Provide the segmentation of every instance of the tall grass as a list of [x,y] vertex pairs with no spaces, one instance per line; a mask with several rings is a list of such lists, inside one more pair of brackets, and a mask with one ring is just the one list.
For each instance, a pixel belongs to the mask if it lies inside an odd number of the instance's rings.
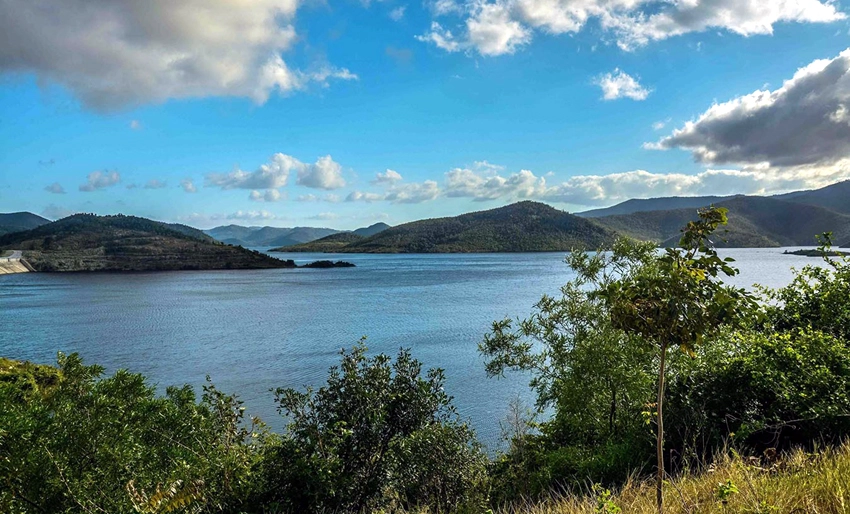
[[[850,514],[850,443],[837,448],[827,449],[811,454],[799,450],[775,459],[746,459],[733,454],[720,458],[707,469],[673,478],[665,483],[665,513],[673,514]],[[587,494],[556,497],[542,503],[521,505],[502,510],[500,514],[615,514],[652,514],[656,512],[654,482],[631,480],[612,494],[599,488],[588,488]]]

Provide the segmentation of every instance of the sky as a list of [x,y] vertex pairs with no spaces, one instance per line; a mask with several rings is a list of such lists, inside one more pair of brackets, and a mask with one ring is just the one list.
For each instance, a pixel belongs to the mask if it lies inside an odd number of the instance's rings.
[[628,199],[680,195],[768,194],[821,187],[850,177],[850,8],[828,0],[251,0],[8,0],[0,3],[0,212],[29,211],[54,219],[76,212],[124,213],[207,228],[219,225],[323,226],[347,230],[381,221],[391,224],[492,208],[523,200],[541,201],[571,212],[612,205]]

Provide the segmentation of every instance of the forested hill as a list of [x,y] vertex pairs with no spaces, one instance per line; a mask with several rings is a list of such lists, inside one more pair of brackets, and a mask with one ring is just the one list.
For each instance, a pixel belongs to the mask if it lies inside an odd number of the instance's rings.
[[[818,206],[786,201],[772,197],[754,197],[738,196],[715,204],[729,209],[729,224],[717,232],[714,242],[718,247],[755,247],[811,245],[817,244],[815,236],[824,232],[833,232],[835,243],[842,243],[850,238],[850,216]],[[594,218],[596,222],[624,234],[638,239],[658,241],[662,246],[672,246],[678,242],[681,228],[689,221],[696,219],[696,208],[639,212],[623,215]]]
[[[389,228],[373,236],[351,242],[332,251],[359,253],[453,253],[476,252],[566,251],[575,248],[595,248],[613,241],[617,236],[612,230],[541,203],[526,201],[499,208],[452,217],[422,220]],[[300,245],[301,251],[309,251],[309,245]],[[311,251],[324,251],[317,246]]]
[[98,216],[91,214],[77,214],[27,231],[11,233],[0,237],[0,249],[24,250],[23,256],[37,271],[133,271],[211,269],[252,269],[294,267],[292,261],[282,261],[260,253],[216,242],[199,231],[182,225],[173,226],[139,217],[119,215],[113,216]]
[[0,235],[4,234],[32,229],[51,222],[49,220],[29,212],[17,212],[15,213],[0,213]]

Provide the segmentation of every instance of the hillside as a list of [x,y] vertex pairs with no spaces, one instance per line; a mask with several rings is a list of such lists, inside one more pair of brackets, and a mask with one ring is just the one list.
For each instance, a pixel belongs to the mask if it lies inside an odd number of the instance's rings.
[[[836,242],[850,238],[850,217],[825,208],[766,197],[749,197],[739,196],[715,204],[729,209],[729,223],[715,241],[718,247],[754,247],[812,245],[816,244],[815,235],[828,231],[834,232]],[[596,222],[611,229],[639,239],[658,241],[664,246],[676,245],[679,238],[679,231],[687,222],[696,218],[696,209],[669,210],[641,212],[625,215],[596,218]]]
[[245,227],[237,225],[228,225],[213,228],[204,232],[216,239],[225,243],[250,247],[283,246],[294,245],[312,241],[340,231],[327,228],[301,227]]
[[50,223],[50,220],[28,212],[17,212],[15,213],[0,213],[0,236],[5,234],[33,229],[45,224]]
[[192,228],[185,226],[179,231],[165,224],[133,216],[98,216],[90,214],[78,214],[23,232],[18,232],[0,236],[0,249],[24,250],[23,256],[37,271],[140,271],[206,269],[253,269],[295,267],[291,261],[282,261],[263,254],[199,238]]
[[820,189],[794,192],[776,196],[775,198],[798,203],[818,206],[833,210],[841,213],[850,215],[850,180],[826,186]]
[[614,232],[589,221],[537,202],[526,201],[499,208],[452,217],[422,220],[393,227],[367,238],[349,244],[334,251],[357,253],[445,253],[567,251],[573,248],[595,248],[611,242],[617,237]]
[[387,229],[391,228],[391,226],[383,222],[379,222],[367,227],[360,228],[353,231],[354,234],[364,237],[369,237],[379,233]]
[[309,252],[332,253],[340,251],[347,246],[353,243],[360,242],[366,238],[353,232],[340,232],[342,233],[333,234],[310,242],[294,245],[274,248],[268,251],[275,252]]
[[585,211],[576,213],[580,217],[595,218],[618,215],[625,215],[640,212],[662,211],[667,210],[689,209],[692,210],[721,202],[733,198],[733,196],[701,196],[697,197],[665,197],[645,199],[631,199],[610,207]]

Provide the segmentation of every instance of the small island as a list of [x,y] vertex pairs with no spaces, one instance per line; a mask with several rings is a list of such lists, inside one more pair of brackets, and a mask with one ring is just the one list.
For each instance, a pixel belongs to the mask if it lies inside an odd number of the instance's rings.
[[356,267],[353,263],[342,261],[321,260],[310,263],[298,267],[305,268],[316,268],[320,269],[331,268],[339,268]]
[[819,249],[799,249],[801,250],[789,251],[787,250],[782,253],[786,255],[791,255],[811,257],[825,257],[823,256],[831,257],[846,256],[850,255],[850,252],[848,252],[833,250],[824,251]]

